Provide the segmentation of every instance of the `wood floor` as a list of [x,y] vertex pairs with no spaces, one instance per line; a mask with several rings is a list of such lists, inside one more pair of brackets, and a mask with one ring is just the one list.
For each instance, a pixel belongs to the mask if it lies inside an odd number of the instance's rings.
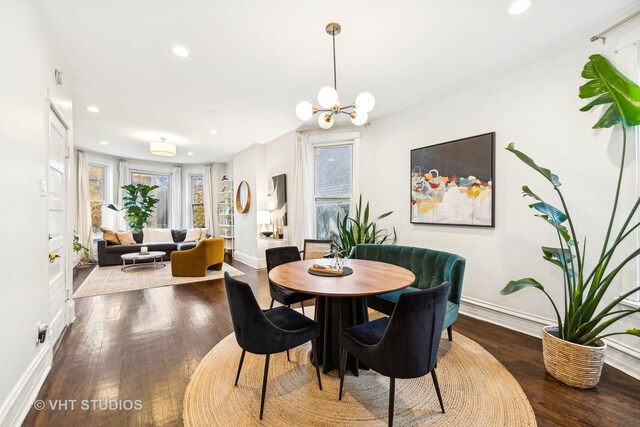
[[[23,425],[31,426],[180,426],[183,396],[190,377],[205,354],[232,330],[223,282],[218,280],[187,285],[172,286],[78,299],[76,303],[77,319],[68,329],[55,355],[52,369],[37,398],[46,402],[45,410],[31,409]],[[479,343],[498,359],[517,379],[528,396],[540,426],[640,426],[640,382],[606,365],[600,384],[593,390],[583,391],[564,386],[545,373],[541,358],[541,344],[539,339],[462,316],[454,326],[454,333],[459,332]],[[238,278],[250,284],[262,306],[267,307],[270,301],[265,271],[255,271],[237,262],[232,264],[247,274]],[[92,406],[91,400],[106,401],[119,400],[140,401],[142,408],[138,410],[83,410],[81,403]],[[51,410],[51,402],[76,400],[75,409]],[[76,288],[90,271],[81,269],[75,281]],[[440,386],[447,387],[443,378]]]

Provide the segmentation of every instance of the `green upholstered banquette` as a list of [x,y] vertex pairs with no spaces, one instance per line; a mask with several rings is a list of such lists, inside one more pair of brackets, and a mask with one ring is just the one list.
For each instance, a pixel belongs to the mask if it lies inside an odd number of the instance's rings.
[[466,260],[461,256],[441,251],[415,247],[391,245],[361,244],[356,246],[352,258],[370,260],[393,264],[411,270],[417,279],[413,285],[398,291],[378,295],[367,298],[368,306],[390,316],[401,294],[434,287],[446,281],[450,284],[449,296],[445,314],[444,328],[447,328],[450,341],[452,337],[452,325],[458,317]]

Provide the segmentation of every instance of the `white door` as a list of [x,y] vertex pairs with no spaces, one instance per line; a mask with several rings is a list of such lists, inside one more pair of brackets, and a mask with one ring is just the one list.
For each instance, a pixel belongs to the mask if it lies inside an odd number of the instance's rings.
[[65,188],[65,165],[67,134],[67,129],[57,116],[51,110],[49,124],[49,142],[48,179],[48,221],[49,243],[49,338],[52,345],[57,341],[66,325],[65,304],[67,299],[66,282],[66,277],[65,218],[66,195]]

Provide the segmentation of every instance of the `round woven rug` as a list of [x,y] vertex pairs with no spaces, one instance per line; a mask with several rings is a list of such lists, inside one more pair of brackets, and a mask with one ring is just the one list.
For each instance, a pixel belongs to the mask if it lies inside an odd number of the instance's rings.
[[[360,371],[359,378],[349,374],[345,379],[343,401],[338,400],[339,379],[336,370],[322,377],[323,392],[318,389],[314,368],[309,359],[310,344],[291,350],[291,362],[287,362],[286,353],[271,355],[264,418],[259,420],[260,399],[265,357],[247,353],[238,386],[233,386],[241,353],[234,334],[230,334],[214,347],[199,364],[185,393],[183,417],[185,426],[243,426],[254,425],[277,426],[382,426],[387,424],[389,389],[389,379],[372,371]],[[431,375],[413,379],[397,379],[396,384],[394,426],[430,425],[434,426],[536,426],[535,416],[526,396],[515,378],[491,355],[478,344],[457,333],[452,343],[445,339],[441,341],[437,372],[446,412],[441,414]]]

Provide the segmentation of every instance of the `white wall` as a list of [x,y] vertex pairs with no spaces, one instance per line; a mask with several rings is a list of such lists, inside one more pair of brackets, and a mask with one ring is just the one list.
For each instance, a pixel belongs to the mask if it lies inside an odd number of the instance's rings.
[[3,226],[4,241],[11,244],[0,245],[0,259],[2,274],[2,297],[0,301],[0,340],[2,347],[0,354],[0,425],[19,425],[28,410],[50,366],[52,357],[51,343],[36,344],[37,322],[48,322],[47,198],[40,195],[40,179],[47,176],[47,140],[49,108],[47,98],[47,89],[51,89],[51,96],[63,110],[66,119],[70,122],[72,116],[69,86],[70,76],[66,75],[67,85],[63,88],[55,85],[53,71],[57,68],[64,70],[61,58],[51,40],[47,25],[37,5],[31,0],[7,0],[2,2],[0,17],[0,55],[3,59],[2,74],[0,81],[0,140],[3,150],[0,172],[0,192],[5,203],[0,212],[0,222]]
[[[553,310],[542,293],[535,290],[526,290],[511,296],[501,296],[499,292],[510,279],[533,276],[543,283],[558,303],[562,304],[562,276],[560,270],[541,259],[540,245],[557,246],[557,239],[552,228],[534,215],[521,195],[521,186],[526,184],[553,204],[560,205],[548,183],[504,149],[511,142],[538,162],[558,174],[579,235],[588,237],[588,252],[592,263],[600,248],[613,200],[621,147],[621,131],[591,130],[602,112],[584,113],[577,110],[588,102],[578,99],[578,87],[586,81],[579,75],[590,54],[603,53],[614,61],[620,57],[612,52],[616,45],[615,39],[609,37],[607,45],[588,42],[489,80],[463,86],[456,92],[395,115],[375,121],[363,134],[361,151],[373,153],[372,168],[363,168],[361,186],[365,198],[370,199],[376,212],[395,211],[383,224],[396,227],[400,244],[434,248],[460,254],[467,259],[463,293],[467,311],[480,316],[489,309],[506,315],[491,319],[510,327],[516,327],[514,317],[520,316],[537,323],[553,323]],[[492,131],[496,132],[495,229],[410,224],[409,198],[410,154],[411,149]],[[624,207],[637,195],[634,161],[629,161],[623,196]],[[631,355],[640,356],[640,340],[627,336],[612,339],[613,345]],[[622,287],[635,283],[635,268],[628,268],[618,282],[611,297]],[[636,376],[640,375],[637,365],[631,370],[634,361],[619,355],[623,359],[617,365]],[[635,150],[632,143],[627,157],[634,160]]]

